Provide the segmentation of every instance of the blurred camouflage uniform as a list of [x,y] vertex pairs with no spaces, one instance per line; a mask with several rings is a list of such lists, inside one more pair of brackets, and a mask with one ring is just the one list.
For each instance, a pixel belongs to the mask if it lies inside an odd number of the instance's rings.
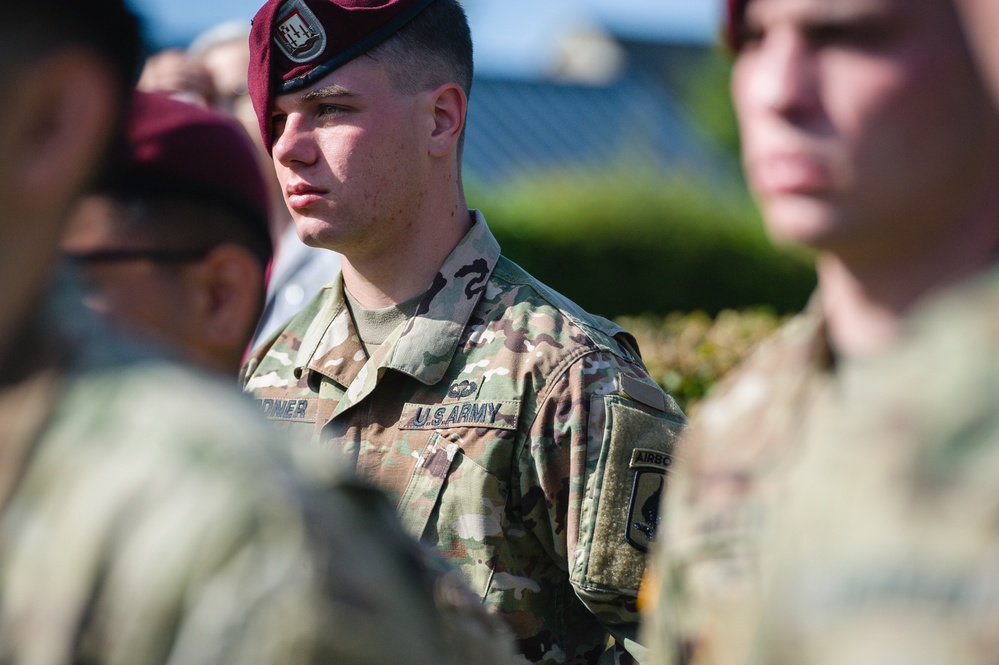
[[903,345],[844,374],[844,417],[829,415],[817,426],[822,434],[807,446],[791,480],[787,504],[775,514],[773,539],[767,541],[776,573],[768,583],[760,660],[769,663],[916,663],[957,665],[996,662],[999,651],[999,422],[999,271],[950,293],[913,315]]
[[664,523],[643,590],[643,611],[649,612],[641,641],[650,649],[650,663],[745,664],[759,618],[760,540],[775,505],[781,500],[787,466],[796,455],[799,442],[812,430],[812,417],[831,398],[835,377],[817,296],[805,311],[766,340],[718,385],[711,397],[699,406],[677,452],[677,461],[662,515]]
[[408,532],[432,545],[460,569],[487,606],[502,614],[513,628],[527,661],[541,663],[597,663],[612,632],[618,645],[639,653],[635,602],[674,440],[685,419],[673,401],[652,381],[638,357],[633,338],[614,324],[587,314],[504,259],[481,214],[476,212],[474,225],[444,263],[413,318],[399,328],[368,359],[346,307],[339,278],[288,324],[276,341],[256,351],[246,367],[246,388],[256,396],[266,416],[343,451],[361,476],[387,491]]
[[235,390],[133,349],[89,322],[64,331],[66,321],[81,324],[70,298],[57,306],[58,315],[28,327],[0,366],[0,503],[0,662],[39,665],[78,663],[241,663],[426,663],[511,663],[512,647],[455,572],[448,574],[403,532],[380,493],[340,473],[314,450],[304,464],[311,476],[305,483],[284,448],[272,445],[268,428]]

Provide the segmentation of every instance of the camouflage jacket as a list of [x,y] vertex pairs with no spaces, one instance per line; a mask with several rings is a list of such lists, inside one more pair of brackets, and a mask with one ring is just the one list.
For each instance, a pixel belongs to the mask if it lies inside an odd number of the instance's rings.
[[[587,314],[500,256],[499,247],[480,214],[471,230],[447,258],[413,318],[399,327],[369,359],[356,333],[338,277],[270,343],[255,351],[244,370],[246,384],[268,417],[343,452],[360,475],[388,492],[408,532],[432,545],[461,570],[474,591],[512,626],[526,662],[593,664],[625,648],[639,653],[635,602],[673,444],[685,419],[674,403],[647,375],[630,335],[608,321]],[[606,655],[609,631],[617,645]]]
[[999,655],[999,459],[999,269],[943,294],[911,315],[902,343],[879,357],[853,367],[843,380],[844,408],[821,423],[820,435],[806,448],[788,489],[789,502],[777,513],[768,546],[776,573],[768,581],[759,659],[768,663],[913,663],[959,665],[994,663]]
[[643,643],[649,647],[651,664],[745,665],[759,624],[760,542],[774,506],[781,501],[785,483],[784,471],[795,455],[798,443],[810,427],[813,414],[827,401],[833,381],[831,358],[816,297],[807,310],[767,339],[718,385],[691,417],[691,425],[678,447],[675,471],[663,510],[664,530],[653,556],[642,600],[649,599]]
[[488,615],[454,572],[447,573],[440,560],[405,534],[381,493],[344,475],[326,459],[302,446],[292,459],[285,445],[278,446],[251,404],[235,389],[128,346],[92,324],[77,325],[68,336],[57,325],[83,321],[61,304],[57,324],[47,321],[25,331],[20,344],[0,364],[0,662],[37,665],[102,664],[368,664],[512,662],[513,646],[500,622]]

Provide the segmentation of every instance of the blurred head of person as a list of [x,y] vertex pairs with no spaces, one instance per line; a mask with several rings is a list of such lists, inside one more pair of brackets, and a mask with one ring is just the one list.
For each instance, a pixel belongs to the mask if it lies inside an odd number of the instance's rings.
[[126,140],[113,158],[105,178],[77,205],[61,243],[63,253],[79,267],[86,288],[85,303],[129,331],[172,347],[199,364],[226,372],[236,372],[257,322],[263,302],[266,267],[273,251],[267,224],[269,203],[255,148],[242,127],[232,117],[162,95],[136,92],[126,124]]
[[147,56],[136,87],[141,91],[168,94],[178,99],[207,106],[213,98],[214,94],[213,80],[209,71],[185,51],[179,48],[167,48]]
[[213,93],[210,103],[216,109],[230,113],[256,134],[256,118],[248,95],[247,80],[250,53],[248,40],[251,27],[248,21],[236,20],[222,23],[207,30],[192,41],[187,51],[190,58],[206,71],[212,79]]
[[776,240],[806,244],[832,254],[860,270],[892,257],[931,253],[954,238],[955,230],[994,185],[999,153],[999,120],[976,74],[950,2],[939,0],[731,0],[729,37],[736,52],[731,89],[742,136],[742,158],[748,182],[762,210],[769,231]]
[[272,206],[271,217],[272,237],[278,244],[284,230],[291,221],[290,213],[285,205],[269,154],[264,148],[258,127],[257,119],[248,90],[248,72],[250,56],[249,37],[251,26],[248,21],[234,20],[211,27],[193,40],[188,48],[187,55],[198,67],[207,72],[212,82],[212,94],[207,100],[209,105],[221,112],[230,114],[242,124],[258,148],[261,166],[268,184]]
[[142,50],[138,21],[121,0],[96,0],[84,3],[67,0],[41,0],[29,3],[7,3],[0,26],[0,84],[6,101],[0,109],[0,284],[0,354],[6,353],[14,337],[39,305],[57,255],[57,246],[68,211],[96,173],[137,72]]

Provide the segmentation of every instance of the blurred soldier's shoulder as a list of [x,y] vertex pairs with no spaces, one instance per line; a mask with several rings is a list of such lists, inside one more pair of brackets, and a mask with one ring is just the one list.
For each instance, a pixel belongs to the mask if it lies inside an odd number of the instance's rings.
[[[117,662],[126,654],[145,654],[138,662],[342,663],[449,663],[474,640],[493,645],[499,659],[509,645],[493,620],[443,571],[428,566],[420,549],[405,537],[382,496],[343,473],[334,459],[302,450],[290,456],[236,385],[194,372],[88,324],[69,330],[58,347],[52,334],[38,335],[31,351],[41,360],[62,357],[65,363],[39,362],[22,384],[40,387],[16,402],[43,416],[24,433],[23,451],[0,517],[0,655],[8,662],[42,661],[60,652],[93,662]],[[26,391],[7,385],[6,398]],[[462,619],[449,624],[443,617],[448,612]]]

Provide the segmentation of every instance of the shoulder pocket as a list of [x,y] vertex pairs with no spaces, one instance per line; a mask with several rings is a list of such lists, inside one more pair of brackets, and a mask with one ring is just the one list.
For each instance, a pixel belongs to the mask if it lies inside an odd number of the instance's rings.
[[603,413],[604,424],[591,423],[590,445],[600,447],[599,460],[589,487],[590,518],[581,528],[581,545],[586,553],[582,583],[601,588],[637,591],[644,571],[646,552],[653,541],[659,524],[659,505],[667,487],[674,446],[683,426],[682,421],[662,412],[651,413],[638,407],[635,402],[619,396],[594,397],[604,403],[591,411],[596,414]]

